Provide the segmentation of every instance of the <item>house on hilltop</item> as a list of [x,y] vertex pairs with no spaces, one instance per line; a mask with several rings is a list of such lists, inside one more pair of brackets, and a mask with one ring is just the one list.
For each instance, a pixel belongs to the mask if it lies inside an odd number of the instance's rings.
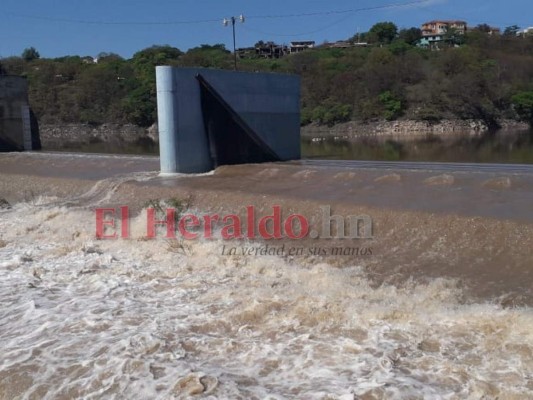
[[278,58],[282,57],[287,54],[289,50],[286,46],[277,44],[271,41],[256,46],[256,52],[259,57],[264,58]]
[[465,21],[453,20],[432,20],[434,21],[427,22],[422,25],[422,34],[424,37],[444,35],[451,29],[455,29],[459,34],[465,34],[467,30],[467,24]]
[[285,45],[279,45],[275,43],[270,41],[266,43],[260,41],[253,47],[241,48],[237,49],[238,56],[242,59],[255,59],[260,58],[275,59],[280,58],[284,56],[289,53],[289,48]]
[[434,20],[422,24],[421,31],[422,29],[422,38],[417,45],[420,47],[425,47],[433,49],[438,49],[440,43],[444,41],[446,34],[453,30],[458,35],[465,35],[468,29],[466,21],[454,20]]
[[315,47],[315,41],[294,41],[290,43],[290,52],[291,54],[296,53],[298,53],[307,49],[310,49]]

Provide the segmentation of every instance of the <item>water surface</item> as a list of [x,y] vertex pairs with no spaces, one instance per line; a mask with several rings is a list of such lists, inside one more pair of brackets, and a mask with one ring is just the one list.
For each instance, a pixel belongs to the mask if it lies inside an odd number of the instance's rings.
[[477,163],[510,163],[529,164],[533,163],[533,131],[502,132],[471,135],[473,134],[428,135],[406,139],[396,136],[364,137],[351,139],[335,138],[302,138],[302,154],[304,158],[350,160],[408,161],[470,162]]
[[[390,161],[429,161],[452,162],[495,163],[508,163],[533,164],[533,131],[525,131],[503,132],[473,134],[469,133],[436,135],[424,135],[416,137],[382,136],[363,136],[347,139],[342,137],[316,138],[303,137],[301,142],[302,146],[302,158],[314,159],[361,160]],[[97,141],[89,143],[64,143],[60,146],[56,143],[42,149],[46,151],[59,151],[89,153],[155,155],[159,155],[159,144],[151,141],[140,141],[133,143],[122,143],[118,142],[108,143]]]

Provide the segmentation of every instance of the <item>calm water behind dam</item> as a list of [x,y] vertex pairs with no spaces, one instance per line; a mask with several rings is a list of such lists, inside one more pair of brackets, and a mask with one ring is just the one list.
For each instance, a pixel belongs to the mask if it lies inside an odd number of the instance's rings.
[[[533,131],[507,131],[494,133],[472,134],[426,135],[406,139],[396,136],[366,137],[353,138],[348,140],[341,137],[335,138],[302,138],[302,157],[313,159],[360,160],[393,161],[416,161],[506,163],[533,164]],[[91,153],[158,154],[159,149],[157,144],[144,141],[136,144],[112,144],[101,142],[86,144],[71,143],[62,148],[52,147],[45,148],[45,150],[74,151]]]
[[510,163],[529,164],[533,163],[533,131],[520,131],[508,132],[492,132],[472,135],[468,133],[444,135],[426,135],[413,138],[403,139],[397,136],[365,137],[350,140],[339,138],[303,139],[302,144],[302,154],[305,158],[351,160],[406,161],[417,161],[495,163]]

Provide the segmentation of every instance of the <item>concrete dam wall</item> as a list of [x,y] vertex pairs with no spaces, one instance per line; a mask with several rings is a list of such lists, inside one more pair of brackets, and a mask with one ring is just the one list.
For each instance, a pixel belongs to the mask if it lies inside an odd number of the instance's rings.
[[162,66],[156,68],[159,135],[162,173],[197,173],[209,171],[221,165],[283,161],[300,158],[300,78],[294,75],[238,72],[196,68],[179,68]]
[[0,75],[0,151],[13,151],[34,150],[40,148],[37,123],[30,110],[28,99],[28,84],[25,78],[17,76]]

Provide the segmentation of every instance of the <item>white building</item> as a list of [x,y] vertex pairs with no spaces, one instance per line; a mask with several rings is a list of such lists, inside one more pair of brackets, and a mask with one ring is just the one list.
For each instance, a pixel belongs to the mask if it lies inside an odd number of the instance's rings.
[[518,32],[517,31],[517,36],[520,36],[533,35],[533,27],[529,27],[525,29]]
[[311,49],[315,47],[315,41],[292,41],[294,42],[290,42],[290,53],[297,53],[303,51],[307,49]]

